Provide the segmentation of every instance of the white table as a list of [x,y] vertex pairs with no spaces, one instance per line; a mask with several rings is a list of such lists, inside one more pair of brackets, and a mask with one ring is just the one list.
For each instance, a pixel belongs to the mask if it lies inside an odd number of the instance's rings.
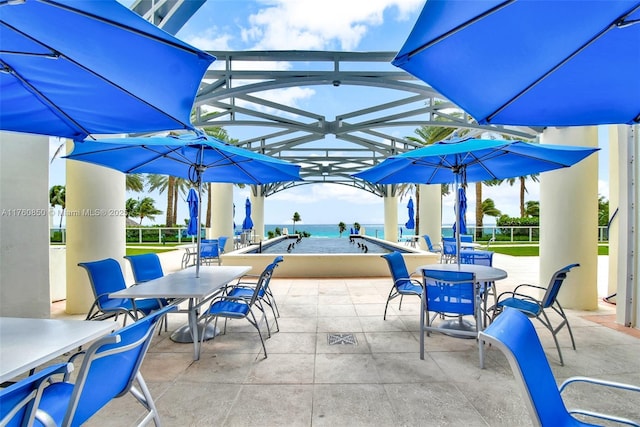
[[250,271],[251,267],[247,266],[200,266],[199,277],[196,277],[196,268],[192,267],[146,282],[110,294],[110,298],[166,298],[175,299],[179,301],[188,299],[189,303],[188,314],[188,324],[194,347],[194,360],[198,360],[200,355],[200,341],[198,327],[198,311],[200,307],[214,297],[226,284]]
[[50,319],[0,317],[0,382],[4,382],[41,365],[53,359],[111,332],[119,327],[119,323],[108,321],[93,321]]

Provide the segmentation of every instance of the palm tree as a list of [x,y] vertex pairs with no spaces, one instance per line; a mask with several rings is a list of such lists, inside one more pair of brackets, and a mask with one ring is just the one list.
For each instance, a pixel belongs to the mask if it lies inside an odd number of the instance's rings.
[[296,234],[295,230],[295,226],[296,222],[297,222],[301,221],[301,217],[299,213],[298,212],[294,212],[292,219],[293,223],[293,234]]
[[526,202],[525,215],[522,217],[539,217],[539,202],[537,201],[528,201]]
[[346,224],[343,222],[339,222],[338,226],[339,230],[339,234],[341,238],[342,234],[342,233],[346,231]]
[[[431,145],[439,141],[446,139],[451,136],[456,129],[451,127],[431,126],[422,126],[413,132],[418,136],[407,136],[406,139],[424,145]],[[416,206],[419,206],[420,197],[419,186],[412,184],[403,184],[398,186],[398,190],[401,197],[405,196],[415,189]],[[444,183],[441,187],[441,194],[445,195],[449,194],[449,185]],[[415,230],[420,230],[419,225],[419,209],[417,209],[415,219]]]
[[487,216],[491,216],[496,218],[501,216],[502,214],[500,210],[495,207],[495,202],[490,198],[486,198],[482,203],[482,207],[483,215]]
[[[239,141],[238,139],[230,138],[227,131],[223,128],[218,126],[210,126],[202,129],[207,135],[212,136],[222,141],[236,146]],[[205,227],[209,228],[211,225],[211,213],[212,207],[211,203],[212,199],[212,187],[209,182],[206,187],[208,196],[207,203],[206,222]],[[246,184],[235,184],[240,188],[244,188]]]
[[142,221],[145,217],[151,220],[155,220],[155,215],[163,213],[154,206],[155,202],[153,198],[149,197],[146,197],[138,202],[136,211],[138,216],[140,219],[140,224],[142,224]]
[[64,211],[66,207],[66,187],[62,185],[55,185],[51,187],[49,194],[49,200],[51,207],[55,208],[55,206],[61,206],[60,223],[58,228],[62,228],[62,220],[64,215]]
[[177,205],[180,194],[186,195],[189,187],[190,187],[188,180],[167,175],[149,174],[147,176],[148,190],[153,191],[158,190],[160,194],[167,193],[167,208],[165,224],[168,228],[176,225],[177,219]]
[[137,217],[138,215],[137,206],[138,208],[138,202],[136,199],[132,198],[128,198],[125,203],[125,210],[126,218],[128,219],[131,217]]
[[126,174],[126,191],[141,192],[144,190],[144,175],[140,174]]
[[525,202],[525,195],[528,191],[526,187],[526,180],[529,179],[534,182],[539,182],[539,174],[534,174],[527,176],[523,176],[515,178],[510,178],[506,180],[509,185],[512,186],[518,181],[520,185],[520,217],[524,218],[528,215],[526,213]]

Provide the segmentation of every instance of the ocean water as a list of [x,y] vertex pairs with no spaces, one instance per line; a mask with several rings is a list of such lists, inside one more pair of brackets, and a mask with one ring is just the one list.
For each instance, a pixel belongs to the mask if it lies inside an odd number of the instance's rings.
[[[295,226],[295,232],[309,232],[312,238],[335,238],[340,237],[339,229],[337,225],[327,224],[301,224],[297,223]],[[382,239],[384,238],[384,225],[380,224],[360,224],[363,229],[364,227],[365,235]],[[274,231],[277,226],[281,230],[286,227],[290,234],[294,234],[294,228],[292,224],[281,225],[273,224],[265,224],[265,235],[270,231]],[[353,226],[348,224],[347,225],[347,230],[341,235],[344,237],[348,237]],[[402,227],[400,224],[398,227]]]

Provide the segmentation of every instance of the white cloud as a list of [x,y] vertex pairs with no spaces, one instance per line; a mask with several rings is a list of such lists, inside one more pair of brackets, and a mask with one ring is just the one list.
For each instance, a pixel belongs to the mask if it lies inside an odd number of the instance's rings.
[[217,27],[213,27],[202,30],[197,36],[190,36],[184,41],[202,50],[231,50],[230,46],[230,42],[233,38],[233,36],[229,34],[220,34]]
[[397,8],[397,19],[405,19],[423,3],[421,0],[359,0],[355,1],[333,0],[318,1],[314,0],[270,0],[264,2],[265,7],[249,17],[250,27],[242,30],[243,41],[255,44],[254,49],[333,49],[352,50],[356,48],[371,26],[383,25],[385,9]]

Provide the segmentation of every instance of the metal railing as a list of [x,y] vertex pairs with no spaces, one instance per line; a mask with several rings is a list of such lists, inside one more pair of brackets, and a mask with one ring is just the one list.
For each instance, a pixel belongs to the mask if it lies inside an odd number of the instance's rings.
[[[191,243],[195,241],[195,236],[187,236],[185,227],[126,227],[126,244],[142,244]],[[539,243],[539,226],[510,226],[506,227],[496,226],[483,227],[482,236],[477,238],[475,231],[475,227],[468,227],[468,234],[473,235],[475,240],[480,241],[487,241],[492,238],[497,242],[522,243]],[[52,228],[50,231],[50,242],[53,244],[66,244],[66,229],[62,228]],[[598,242],[608,242],[608,226],[598,226]],[[450,226],[442,227],[442,236],[451,238],[453,234]],[[204,238],[204,229],[202,232]]]

